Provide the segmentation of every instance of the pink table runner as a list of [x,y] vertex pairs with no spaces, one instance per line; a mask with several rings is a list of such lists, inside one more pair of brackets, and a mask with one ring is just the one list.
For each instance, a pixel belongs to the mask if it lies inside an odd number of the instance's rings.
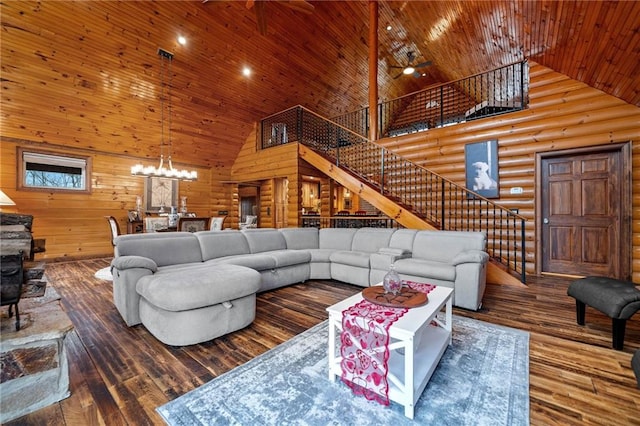
[[[384,405],[389,405],[387,376],[388,370],[389,348],[389,327],[407,312],[408,308],[400,308],[386,307],[363,300],[343,312],[342,322],[343,330],[341,334],[342,378],[343,382],[351,388],[354,394],[364,396],[369,400],[374,400]],[[408,281],[402,281],[404,285],[427,294],[436,287],[430,284],[425,284]]]

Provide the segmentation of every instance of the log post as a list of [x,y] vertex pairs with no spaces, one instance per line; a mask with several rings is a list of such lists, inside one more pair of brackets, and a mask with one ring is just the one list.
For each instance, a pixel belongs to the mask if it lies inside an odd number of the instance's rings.
[[369,141],[376,141],[378,138],[378,111],[377,107],[378,99],[378,87],[377,83],[378,67],[378,4],[376,0],[369,1]]

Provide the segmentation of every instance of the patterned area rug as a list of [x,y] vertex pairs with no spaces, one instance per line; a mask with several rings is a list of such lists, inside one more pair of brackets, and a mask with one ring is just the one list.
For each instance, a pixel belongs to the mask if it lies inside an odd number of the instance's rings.
[[101,279],[103,280],[112,281],[113,279],[110,269],[110,267],[106,267],[99,270],[94,274],[95,278]]
[[288,341],[200,387],[158,408],[160,414],[169,425],[360,425],[384,424],[397,426],[415,424],[464,425],[529,425],[529,333],[454,315],[453,345],[449,346],[426,388],[416,405],[414,422],[405,417],[403,407],[395,403],[386,407],[361,397],[354,397],[349,388],[338,379],[334,382],[329,382],[327,368],[328,321],[323,322]]

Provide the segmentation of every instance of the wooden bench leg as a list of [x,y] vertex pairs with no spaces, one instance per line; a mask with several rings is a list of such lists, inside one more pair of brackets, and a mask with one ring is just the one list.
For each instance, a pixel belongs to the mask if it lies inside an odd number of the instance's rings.
[[625,319],[617,319],[613,318],[612,321],[613,348],[617,350],[623,350],[626,321]]
[[585,303],[582,302],[578,300],[576,300],[576,315],[577,323],[580,325],[585,325],[585,311],[586,307]]

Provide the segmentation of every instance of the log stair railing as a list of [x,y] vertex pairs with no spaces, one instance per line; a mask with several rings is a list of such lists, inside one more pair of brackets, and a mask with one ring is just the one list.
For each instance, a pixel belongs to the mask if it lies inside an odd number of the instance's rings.
[[259,134],[261,149],[288,143],[299,142],[298,155],[310,164],[364,199],[406,228],[469,231],[483,231],[487,236],[487,248],[492,260],[488,272],[488,281],[498,283],[525,282],[525,243],[524,228],[525,218],[441,176],[411,162],[383,147],[301,106],[297,106],[261,120]]

